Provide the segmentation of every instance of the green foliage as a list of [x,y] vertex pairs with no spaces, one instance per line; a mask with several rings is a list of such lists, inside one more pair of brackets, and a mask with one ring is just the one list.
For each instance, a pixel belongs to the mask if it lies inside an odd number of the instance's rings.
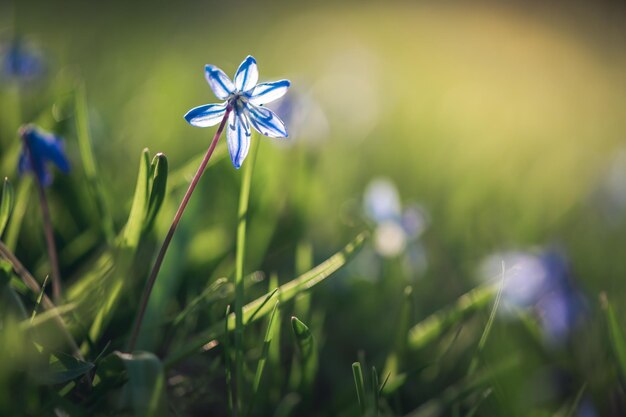
[[128,380],[121,394],[120,401],[121,409],[130,406],[137,417],[155,417],[168,415],[165,388],[165,377],[162,365],[160,361],[153,353],[147,352],[135,352],[131,354],[116,352],[112,354],[121,360],[125,367]]
[[86,374],[94,368],[95,364],[79,360],[72,356],[61,352],[57,352],[50,354],[49,366],[47,370],[43,370],[40,376],[42,383],[53,385],[64,384],[74,380]]
[[14,192],[10,182],[9,182],[8,178],[5,178],[3,184],[2,191],[0,197],[0,236],[1,236],[7,224],[13,208],[14,202]]
[[[116,309],[125,286],[131,285],[129,281],[134,274],[135,260],[141,239],[150,229],[153,225],[164,198],[167,179],[167,158],[162,154],[156,154],[151,162],[148,150],[144,149],[140,158],[139,171],[129,216],[124,228],[117,237],[115,245],[102,253],[92,266],[68,291],[69,300],[75,303],[80,312],[81,324],[90,323],[89,337],[92,342],[97,340],[110,322]],[[83,351],[88,350],[88,345],[83,345]]]
[[292,329],[300,357],[299,358],[300,367],[299,372],[299,376],[300,384],[294,383],[294,385],[299,385],[301,390],[307,392],[314,382],[315,376],[317,372],[318,364],[318,350],[315,339],[309,329],[309,327],[296,317],[292,317],[291,320]]
[[457,299],[457,301],[451,306],[443,309],[429,316],[411,328],[408,335],[408,346],[412,349],[418,349],[426,345],[439,337],[448,329],[459,322],[471,313],[483,308],[488,304],[496,293],[495,287],[480,287],[471,290]]
[[607,295],[603,293],[601,302],[604,310],[609,333],[612,350],[618,364],[622,379],[626,379],[626,339],[621,325],[617,318],[615,311],[608,299]]
[[[164,2],[109,4],[101,11],[36,0],[0,7],[0,104],[0,275],[0,416],[237,416],[442,417],[623,415],[626,408],[625,266],[619,253],[626,245],[624,142],[626,97],[621,89],[626,61],[622,5],[592,4],[567,9],[527,5],[524,14],[506,4],[487,8],[458,4],[317,4],[310,10],[274,5],[205,6],[217,16],[208,26],[199,8],[172,7]],[[293,86],[281,108],[295,103],[287,120],[290,139],[252,137],[251,153],[240,172],[231,168],[225,138],[221,138],[175,234],[150,301],[136,352],[125,352],[146,279],[181,198],[201,160],[214,130],[189,127],[180,115],[212,94],[200,76],[203,63],[219,64],[228,74],[248,51],[254,51],[268,77],[292,76]],[[537,251],[554,246],[568,257],[568,289],[577,294],[580,316],[559,315],[572,327],[562,340],[549,339],[545,308],[512,306],[502,282],[484,282],[481,265],[486,256],[505,250]],[[20,149],[17,127],[32,121],[62,137],[72,166],[70,175],[55,175],[48,195],[65,291],[57,305],[50,300],[44,235],[32,177],[16,175]],[[396,183],[403,208],[416,203],[430,213],[426,228],[416,241],[383,233],[362,208],[363,190],[378,175]],[[15,33],[29,45],[39,45],[47,73],[37,80],[15,80],[5,74],[4,58]],[[396,237],[404,248],[395,256],[381,256],[376,250]],[[116,36],[100,36],[110,27]]]

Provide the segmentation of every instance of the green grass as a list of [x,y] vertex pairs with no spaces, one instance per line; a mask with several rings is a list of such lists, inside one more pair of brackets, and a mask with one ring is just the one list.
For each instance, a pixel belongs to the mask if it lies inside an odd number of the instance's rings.
[[[620,199],[626,188],[626,168],[614,162],[626,146],[623,83],[626,61],[623,5],[600,4],[563,7],[530,4],[342,3],[202,3],[180,6],[157,2],[109,3],[92,6],[28,0],[0,6],[0,58],[14,32],[37,44],[46,58],[47,76],[34,83],[19,83],[0,75],[0,373],[0,415],[139,416],[381,416],[574,416],[590,405],[597,415],[617,416],[626,408],[625,267],[619,250],[626,246],[626,206]],[[257,57],[262,80],[291,78],[290,96],[301,101],[305,123],[289,125],[290,139],[253,136],[250,153],[240,171],[232,166],[222,137],[174,235],[150,298],[135,352],[126,352],[145,282],[175,211],[216,130],[191,128],[181,117],[189,108],[215,101],[202,75],[204,64],[216,64],[231,75],[247,53]],[[512,250],[541,253],[550,247],[566,255],[571,289],[579,292],[582,317],[560,344],[547,339],[543,315],[532,309],[511,308],[505,287],[515,273],[515,264],[486,283],[480,268],[483,260],[494,252]],[[62,136],[73,168],[68,176],[54,170],[54,182],[47,190],[64,291],[58,303],[50,300],[49,265],[35,183],[30,175],[18,176],[19,126],[30,121]],[[403,208],[418,202],[429,214],[428,227],[419,238],[427,266],[414,269],[415,245],[388,259],[375,252],[379,230],[363,212],[363,192],[373,178],[385,176],[397,186]]]

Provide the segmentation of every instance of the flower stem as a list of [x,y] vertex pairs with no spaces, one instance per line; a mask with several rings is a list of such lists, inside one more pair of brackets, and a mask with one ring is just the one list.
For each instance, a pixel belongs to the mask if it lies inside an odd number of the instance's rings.
[[56,247],[50,213],[48,202],[43,185],[38,175],[35,175],[35,180],[42,212],[43,223],[46,241],[49,260],[51,268],[52,288],[53,301],[57,304],[60,300],[61,294],[61,283],[60,272]]
[[128,347],[129,353],[134,350],[151,293],[167,250],[180,220],[193,192],[201,177],[213,153],[225,126],[232,108],[228,106],[222,120],[202,161],[187,190],[178,208],[171,225],[158,254],[156,260],[145,287],[143,293],[140,306],[131,335]]
[[235,268],[235,332],[236,382],[237,406],[237,415],[240,417],[243,409],[243,391],[244,387],[243,374],[244,363],[243,346],[243,326],[244,286],[244,268],[246,231],[248,212],[248,206],[252,174],[254,168],[258,146],[257,140],[252,140],[250,152],[251,156],[244,168],[240,193],[238,213],[238,219]]

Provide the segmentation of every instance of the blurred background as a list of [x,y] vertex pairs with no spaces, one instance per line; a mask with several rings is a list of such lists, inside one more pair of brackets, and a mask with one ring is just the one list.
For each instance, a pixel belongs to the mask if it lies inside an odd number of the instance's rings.
[[[85,87],[94,151],[115,230],[122,228],[130,207],[140,150],[165,153],[174,172],[205,151],[214,130],[190,127],[181,117],[192,107],[217,101],[203,77],[204,64],[214,64],[232,76],[246,54],[257,58],[261,80],[291,79],[289,95],[272,107],[286,120],[289,139],[252,138],[261,141],[252,186],[247,269],[277,273],[281,283],[293,278],[298,270],[297,254],[308,253],[312,264],[321,262],[364,229],[372,229],[372,238],[344,271],[312,292],[308,314],[320,343],[320,366],[312,401],[300,415],[356,415],[350,363],[360,359],[384,369],[402,331],[403,300],[409,298],[408,328],[486,281],[498,283],[504,261],[507,277],[502,306],[485,349],[486,361],[501,372],[496,390],[477,415],[555,415],[559,407],[582,392],[574,416],[622,415],[626,399],[610,357],[598,296],[605,291],[620,317],[625,317],[626,231],[626,8],[623,2],[399,2],[122,2],[24,1],[0,4],[0,48],[6,58],[16,45],[31,55],[26,72],[5,64],[0,83],[0,174],[16,180],[17,127],[31,120],[64,136],[70,160],[76,161],[76,177],[65,178],[59,172],[51,196],[62,249],[81,236],[84,248],[96,248],[103,239],[92,226],[98,214],[82,199],[78,149],[71,102],[77,84]],[[225,156],[206,172],[176,235],[148,313],[156,324],[211,280],[231,273],[240,174]],[[390,415],[453,415],[450,402],[438,403],[465,371],[489,312],[488,308],[464,324],[456,325],[433,346],[398,353],[407,379],[389,398]],[[25,216],[15,252],[41,276],[45,270],[45,249],[37,215]],[[171,194],[159,216],[145,260],[148,265],[194,169],[170,177]],[[221,409],[216,398],[180,395],[181,409],[190,414]],[[533,309],[541,336],[532,338],[523,323],[507,313],[506,305]],[[97,249],[85,249],[88,253],[60,255],[67,282],[81,274],[81,262]],[[142,348],[159,352],[162,334],[155,330],[142,335]]]

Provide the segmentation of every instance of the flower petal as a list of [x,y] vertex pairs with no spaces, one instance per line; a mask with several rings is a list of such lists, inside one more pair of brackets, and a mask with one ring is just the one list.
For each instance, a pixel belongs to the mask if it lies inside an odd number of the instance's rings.
[[50,134],[42,135],[44,140],[42,142],[43,147],[45,149],[43,153],[45,158],[50,161],[54,163],[61,171],[67,174],[70,170],[70,166],[69,161],[65,155],[65,151],[64,142],[60,138]]
[[280,80],[280,81],[258,84],[251,93],[249,102],[255,105],[262,105],[273,101],[283,96],[287,91],[290,85],[290,80]]
[[249,104],[247,107],[249,114],[250,122],[257,131],[263,135],[275,138],[282,138],[288,136],[284,122],[271,110],[267,108]]
[[211,104],[195,107],[188,111],[184,116],[187,122],[193,126],[200,127],[206,127],[213,126],[219,123],[223,117],[226,110],[226,103],[219,104]]
[[19,157],[18,168],[18,173],[20,176],[29,171],[32,170],[32,165],[26,149],[25,150],[23,146]]
[[244,112],[234,110],[229,114],[228,126],[226,134],[228,147],[232,162],[235,168],[240,168],[248,153],[250,145],[250,138],[251,134],[247,118],[243,113]]
[[222,100],[226,100],[229,95],[235,91],[235,87],[233,83],[230,79],[222,70],[215,66],[211,65],[205,65],[205,77],[216,97]]
[[254,88],[258,80],[258,70],[256,61],[254,57],[248,56],[241,64],[238,69],[236,73],[234,83],[238,91],[245,92]]

